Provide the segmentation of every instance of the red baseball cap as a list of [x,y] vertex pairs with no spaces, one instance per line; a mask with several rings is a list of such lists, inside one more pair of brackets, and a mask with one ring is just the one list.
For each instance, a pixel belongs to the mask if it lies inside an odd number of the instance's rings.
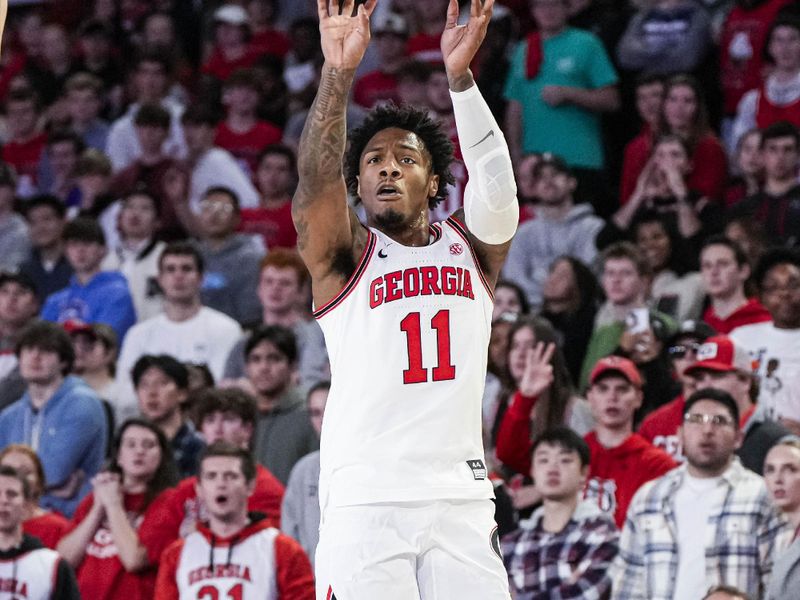
[[703,369],[720,372],[732,372],[739,371],[752,375],[752,361],[748,352],[742,347],[734,342],[729,336],[719,335],[708,338],[699,348],[697,352],[697,362],[688,367],[685,372],[689,374],[693,371]]
[[626,358],[612,355],[600,359],[595,365],[590,375],[589,380],[590,385],[593,385],[600,376],[610,372],[615,372],[621,375],[633,385],[637,387],[642,387],[642,380],[638,370],[634,363]]

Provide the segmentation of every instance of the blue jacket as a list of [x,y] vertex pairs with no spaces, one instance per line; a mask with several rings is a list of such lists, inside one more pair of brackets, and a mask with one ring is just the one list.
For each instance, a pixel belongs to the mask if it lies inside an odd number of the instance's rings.
[[109,325],[116,331],[120,345],[127,330],[136,323],[136,314],[126,279],[120,272],[100,272],[85,285],[81,285],[74,275],[70,280],[70,285],[62,290],[53,294],[48,297],[42,310],[42,318],[49,321],[62,323],[69,320],[76,320],[87,323],[101,323]]
[[77,493],[71,498],[57,498],[46,493],[42,496],[41,503],[43,507],[56,510],[70,518],[80,501],[91,489],[91,479],[102,467],[106,456],[107,420],[99,397],[82,379],[68,375],[61,386],[39,412],[34,410],[27,392],[18,400],[0,413],[0,449],[11,443],[20,443],[35,446],[33,437],[38,429],[39,437],[37,452],[43,464],[47,488],[57,488],[65,483],[74,472],[79,471],[83,473],[82,483]]

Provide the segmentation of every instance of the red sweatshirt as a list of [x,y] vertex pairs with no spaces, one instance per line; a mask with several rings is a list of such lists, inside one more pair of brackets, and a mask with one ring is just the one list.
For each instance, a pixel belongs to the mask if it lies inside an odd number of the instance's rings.
[[638,433],[656,447],[662,449],[677,461],[682,462],[683,458],[678,432],[683,420],[683,414],[685,399],[682,394],[672,401],[660,407],[645,417],[639,428]]
[[763,305],[755,298],[751,298],[743,305],[737,309],[725,319],[718,317],[714,311],[713,306],[709,306],[703,314],[703,320],[720,334],[728,335],[733,329],[741,326],[771,321],[772,317]]
[[497,459],[507,466],[524,475],[530,474],[531,464],[531,447],[532,449],[530,415],[537,398],[523,396],[518,390],[514,395],[510,405],[503,417],[497,434],[495,451]]

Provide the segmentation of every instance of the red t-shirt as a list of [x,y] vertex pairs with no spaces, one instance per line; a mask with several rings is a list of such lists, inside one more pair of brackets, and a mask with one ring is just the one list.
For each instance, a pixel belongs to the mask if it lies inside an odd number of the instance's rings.
[[47,139],[47,133],[41,133],[24,142],[19,142],[12,140],[8,141],[3,147],[2,152],[2,157],[4,161],[14,167],[19,177],[26,175],[30,177],[32,182],[36,184],[38,172],[39,163],[45,147]]
[[755,117],[757,128],[763,129],[779,121],[787,121],[796,127],[800,127],[800,99],[783,106],[777,105],[770,101],[766,93],[766,85],[762,84],[758,94],[758,98]]
[[599,443],[596,433],[592,431],[584,437],[590,448],[591,456],[588,479],[584,494],[585,499],[596,499],[601,509],[613,515],[618,527],[623,528],[628,507],[635,493],[643,484],[664,474],[676,466],[676,462],[665,452],[655,447],[640,435],[634,433],[618,446],[613,448],[606,448]]
[[242,56],[234,60],[229,60],[225,58],[219,48],[215,47],[207,61],[202,67],[202,73],[212,76],[219,80],[223,81],[227,80],[233,72],[239,69],[252,67],[264,53],[261,48],[257,47],[251,43]]
[[262,236],[266,248],[270,249],[278,247],[285,248],[295,248],[297,241],[297,235],[291,215],[291,202],[287,200],[285,204],[275,209],[262,208],[242,209],[240,220],[239,231]]
[[[156,564],[167,547],[176,540],[194,531],[198,522],[206,520],[205,507],[201,505],[195,490],[197,478],[193,476],[183,480],[175,487],[164,492],[159,498],[162,502],[162,508],[157,511],[149,511],[139,530],[140,542],[146,548],[150,564]],[[280,511],[285,487],[264,466],[258,465],[256,473],[256,483],[253,495],[248,499],[248,511],[261,513],[265,515],[267,523],[277,528],[280,524]]]
[[254,33],[250,40],[250,45],[262,54],[270,54],[284,58],[291,48],[291,43],[288,37],[283,32],[273,29],[270,29]]
[[678,432],[683,420],[683,413],[685,402],[683,394],[647,415],[639,427],[638,434],[655,446],[663,450],[677,461],[681,463],[684,459],[682,453]]
[[67,532],[70,528],[70,521],[58,513],[52,512],[48,512],[44,514],[27,520],[23,522],[23,530],[24,532],[37,538],[48,548],[55,549],[59,541]]
[[[83,598],[95,600],[150,600],[154,594],[156,571],[154,567],[135,573],[127,572],[120,561],[117,548],[105,518],[87,547],[84,557],[76,572],[79,589]],[[146,514],[152,511],[162,511],[163,507],[160,503],[161,495],[145,509],[145,494],[124,494],[123,502],[129,520],[137,532]],[[87,516],[93,504],[93,496],[91,492],[79,505],[72,520],[68,533],[75,529]]]
[[223,121],[218,125],[215,140],[216,145],[228,151],[236,158],[243,170],[252,177],[257,168],[258,157],[262,149],[269,144],[280,142],[282,138],[282,133],[281,129],[272,124],[265,121],[257,121],[251,129],[242,133],[238,133],[231,130],[227,123]]
[[443,57],[440,42],[441,34],[434,34],[418,33],[410,38],[408,42],[407,49],[408,55],[413,59],[419,61],[433,63],[443,63]]
[[393,101],[398,104],[400,103],[400,97],[398,91],[398,81],[396,75],[385,73],[378,70],[366,74],[358,79],[354,85],[353,98],[356,103],[367,108],[371,108],[378,104]]
[[497,459],[507,466],[524,475],[529,475],[531,468],[531,447],[532,449],[530,415],[537,398],[522,395],[518,390],[512,398],[509,408],[504,414],[497,434],[495,451]]
[[736,328],[746,325],[771,321],[772,317],[765,307],[755,298],[751,298],[743,305],[726,318],[722,319],[715,314],[713,306],[709,306],[703,314],[703,320],[720,334],[728,334]]

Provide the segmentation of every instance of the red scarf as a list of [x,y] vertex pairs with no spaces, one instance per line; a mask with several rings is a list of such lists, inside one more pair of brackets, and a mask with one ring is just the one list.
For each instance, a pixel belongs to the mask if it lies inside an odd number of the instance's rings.
[[527,38],[526,73],[526,79],[532,79],[538,75],[543,59],[543,53],[542,40],[540,32],[536,31],[529,34]]

